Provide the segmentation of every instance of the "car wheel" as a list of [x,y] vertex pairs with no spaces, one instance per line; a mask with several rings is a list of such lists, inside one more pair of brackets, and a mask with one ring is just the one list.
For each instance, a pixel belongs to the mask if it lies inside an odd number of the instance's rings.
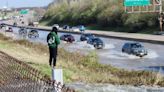
[[98,49],[99,48],[95,45],[94,44],[94,48]]
[[80,41],[84,41],[81,37],[80,40]]
[[125,52],[123,48],[122,51],[123,52]]
[[142,58],[144,56],[141,55],[138,57]]

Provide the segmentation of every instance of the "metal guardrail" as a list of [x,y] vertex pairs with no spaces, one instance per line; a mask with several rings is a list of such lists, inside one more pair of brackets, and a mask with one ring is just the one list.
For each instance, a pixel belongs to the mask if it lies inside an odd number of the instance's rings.
[[61,83],[57,83],[56,81],[52,81],[47,75],[43,75],[42,73],[30,66],[24,62],[18,60],[1,51],[0,52],[0,92],[75,92],[75,90],[65,86],[66,85],[61,85]]

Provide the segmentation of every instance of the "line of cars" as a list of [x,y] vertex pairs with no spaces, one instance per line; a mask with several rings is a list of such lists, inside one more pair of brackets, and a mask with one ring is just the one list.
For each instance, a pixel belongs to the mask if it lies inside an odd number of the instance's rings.
[[[38,31],[34,29],[30,29],[29,33],[26,28],[21,27],[18,31],[19,35],[24,37],[27,36],[30,38],[38,38],[39,36],[39,35]],[[13,28],[9,26],[4,25],[6,24],[1,24],[0,27],[1,29],[4,28],[4,31],[7,32],[11,32],[12,33],[13,32]]]
[[[148,51],[145,49],[143,45],[138,42],[128,42],[124,44],[122,48],[122,52],[125,53],[130,54],[128,55],[133,55],[141,57],[143,57],[147,55],[148,55]],[[80,40],[81,41],[87,41],[87,43],[92,45],[97,49],[103,49],[105,45],[103,41],[104,40],[99,39],[101,38],[96,37],[92,34],[88,33],[83,33],[82,35],[81,33]],[[60,39],[64,41],[69,42],[71,43],[75,41],[75,39],[73,35],[69,34],[65,34],[61,36]]]
[[26,28],[20,28],[19,31],[19,35],[24,36],[22,37],[28,36],[30,38],[39,38],[39,34],[37,30],[33,29],[32,29],[28,32]]
[[56,27],[60,29],[59,30],[71,31],[76,32],[85,32],[86,29],[84,25],[72,26],[72,27],[68,25],[64,25],[63,27],[59,27],[59,25],[57,24],[52,25]]
[[[87,43],[92,45],[97,49],[103,49],[105,45],[104,43],[100,38],[96,37],[92,34],[83,33],[82,35],[81,33],[80,41],[87,41]],[[72,43],[76,40],[75,39],[73,35],[69,34],[65,34],[61,36],[60,39],[67,42]]]
[[0,23],[0,28],[5,30],[5,32],[13,32],[13,31],[12,27],[6,26],[6,25],[2,23],[1,25]]

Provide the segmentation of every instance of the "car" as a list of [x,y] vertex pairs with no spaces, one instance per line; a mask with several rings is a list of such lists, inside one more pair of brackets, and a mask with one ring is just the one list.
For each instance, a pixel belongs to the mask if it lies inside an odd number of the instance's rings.
[[33,22],[29,22],[28,26],[30,26],[34,27],[34,23]]
[[10,27],[6,26],[5,32],[13,32],[13,29]]
[[128,42],[130,43],[125,43],[122,48],[122,52],[124,53],[131,54],[141,57],[146,56],[148,53],[146,49],[145,50],[144,45],[143,47],[140,43],[136,42]]
[[23,22],[22,20],[21,24],[25,24],[24,20]]
[[96,37],[92,34],[88,33],[84,34],[83,33],[80,37],[80,41],[86,41],[91,38],[92,38]]
[[60,26],[58,24],[54,24],[53,27],[56,27],[58,30]]
[[20,28],[19,31],[19,35],[26,36],[27,34],[27,29],[25,28]]
[[84,25],[79,25],[78,27],[81,32],[85,32],[86,28],[85,29]]
[[0,26],[0,28],[6,27],[4,23],[1,23]]
[[164,32],[162,31],[158,31],[160,32],[154,32],[154,35],[164,35]]
[[70,30],[70,26],[66,25],[64,25],[63,28],[63,30]]
[[13,26],[16,27],[17,25],[16,21],[15,23],[14,21]]
[[104,47],[104,42],[99,38],[91,38],[87,40],[87,43],[92,45],[97,49],[103,49]]
[[60,39],[67,42],[72,43],[75,41],[74,35],[73,37],[71,34],[65,34],[61,36]]
[[37,30],[33,29],[28,33],[28,37],[31,38],[38,38],[39,36],[39,34]]
[[80,32],[80,29],[77,27],[73,27],[69,29],[71,30],[70,31],[76,32]]
[[35,22],[37,21],[33,22],[34,26],[34,27],[38,27],[39,23],[40,22]]

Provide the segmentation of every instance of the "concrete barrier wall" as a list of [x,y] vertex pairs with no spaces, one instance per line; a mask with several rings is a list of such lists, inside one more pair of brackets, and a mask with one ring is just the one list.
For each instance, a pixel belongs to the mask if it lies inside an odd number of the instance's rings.
[[[144,39],[136,38],[124,37],[120,36],[119,38],[119,36],[115,36],[107,34],[102,33],[102,35],[99,31],[99,33],[96,33],[96,31],[93,32],[92,30],[92,34],[94,34],[96,36],[105,37],[106,38],[110,38],[124,40],[136,41],[148,43],[159,44],[164,45],[164,41],[149,39]],[[51,27],[44,28],[40,27],[28,27],[30,26],[24,28],[33,29],[42,30],[47,31],[51,31]],[[81,34],[81,32],[77,32],[67,31],[59,30],[59,32],[66,33]],[[16,26],[19,27],[23,27],[21,26]],[[14,25],[10,25],[8,26],[12,26]],[[86,32],[89,33],[91,32]]]

